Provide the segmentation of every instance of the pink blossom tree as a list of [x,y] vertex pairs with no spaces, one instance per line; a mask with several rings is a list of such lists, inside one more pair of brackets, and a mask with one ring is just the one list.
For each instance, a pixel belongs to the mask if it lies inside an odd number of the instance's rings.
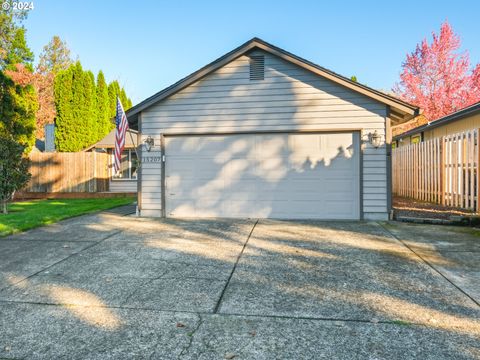
[[480,100],[480,63],[471,71],[470,66],[469,52],[460,52],[461,41],[459,36],[455,33],[447,21],[441,25],[440,34],[432,33],[433,40],[429,45],[426,38],[416,47],[415,51],[407,55],[406,59],[402,66],[402,71],[400,75],[400,81],[394,86],[393,91],[401,98],[422,108],[427,119],[431,121],[470,105]]

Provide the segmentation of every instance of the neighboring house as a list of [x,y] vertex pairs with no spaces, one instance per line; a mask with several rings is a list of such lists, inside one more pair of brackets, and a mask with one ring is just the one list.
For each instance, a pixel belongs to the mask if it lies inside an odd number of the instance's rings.
[[113,166],[113,153],[115,146],[115,128],[104,137],[104,138],[84,151],[92,151],[105,152],[110,155],[109,168],[109,192],[137,192],[137,167],[138,163],[136,154],[137,140],[137,131],[131,129],[127,131],[124,152],[123,150],[121,161],[121,167],[119,172],[114,173]]
[[470,106],[431,122],[413,129],[394,137],[394,142],[395,146],[399,147],[432,139],[469,130],[480,128],[480,102],[479,102]]
[[389,158],[390,126],[410,119],[418,114],[418,108],[393,97],[360,84],[258,39],[254,38],[194,73],[133,107],[126,113],[131,127],[141,131],[142,159],[138,199],[139,209],[142,216],[187,217],[311,218],[320,219],[388,219],[390,205],[390,163]]

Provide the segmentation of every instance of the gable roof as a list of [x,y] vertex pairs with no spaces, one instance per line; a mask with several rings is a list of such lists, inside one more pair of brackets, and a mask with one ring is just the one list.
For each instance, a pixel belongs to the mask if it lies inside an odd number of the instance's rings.
[[241,56],[255,49],[260,49],[281,58],[316,74],[380,102],[390,106],[390,115],[395,122],[404,122],[409,120],[420,113],[418,107],[354,81],[304,59],[266,42],[258,38],[253,38],[240,46],[200,69],[139,103],[128,110],[126,114],[131,127],[136,128],[138,124],[138,114],[143,110],[185,88]]
[[426,124],[410,130],[394,137],[394,141],[395,140],[420,133],[424,131],[430,130],[449,123],[457,121],[469,116],[480,114],[480,101],[474,104],[455,112]]
[[[105,149],[110,148],[115,148],[115,129],[113,129],[102,139],[97,142],[84,150],[84,151],[88,151],[95,148],[101,148]],[[136,148],[137,144],[137,131],[132,129],[128,129],[125,138],[125,149]],[[133,142],[131,141],[133,137]]]

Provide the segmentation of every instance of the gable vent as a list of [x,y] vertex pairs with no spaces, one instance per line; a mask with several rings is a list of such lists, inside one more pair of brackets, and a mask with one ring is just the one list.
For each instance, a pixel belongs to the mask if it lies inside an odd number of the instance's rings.
[[265,63],[265,59],[263,55],[254,55],[250,56],[250,80],[264,80],[264,75],[265,69],[264,65]]

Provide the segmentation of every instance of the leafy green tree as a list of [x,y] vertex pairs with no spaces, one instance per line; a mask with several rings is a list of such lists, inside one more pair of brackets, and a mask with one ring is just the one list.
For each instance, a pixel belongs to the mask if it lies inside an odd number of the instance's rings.
[[32,85],[36,92],[38,100],[38,109],[36,113],[36,129],[35,136],[40,139],[44,139],[44,130],[45,124],[49,124],[53,123],[55,116],[55,109],[53,89],[53,83],[54,77],[52,73],[42,74],[38,72],[31,72],[24,64],[15,64],[15,70],[5,70],[5,74],[13,80],[17,84],[22,85],[20,86]]
[[25,186],[29,180],[31,175],[29,173],[29,162],[28,158],[24,156],[25,147],[8,137],[0,136],[0,151],[2,155],[0,158],[0,209],[1,213],[6,214],[8,213],[7,203],[12,200],[15,192]]
[[27,15],[27,11],[16,11],[11,8],[7,10],[0,8],[0,69],[4,69],[6,68],[13,69],[14,66],[19,63],[23,64],[32,70],[33,54],[27,45],[25,37],[26,31],[22,24]]
[[37,69],[41,74],[50,73],[56,74],[61,70],[67,69],[73,62],[71,57],[70,50],[68,47],[66,42],[61,40],[59,36],[55,35],[48,44],[43,47],[43,51],[40,55],[39,62]]
[[99,139],[101,139],[109,133],[113,129],[114,125],[109,115],[109,99],[108,88],[103,72],[99,71],[97,78],[96,90],[97,96],[97,117],[98,131]]
[[8,137],[14,140],[24,147],[27,154],[35,143],[35,114],[38,108],[37,97],[35,91],[31,85],[24,86],[17,84],[10,78],[0,71],[0,117],[2,121],[0,121],[0,134],[5,137]]
[[24,64],[29,71],[33,71],[33,67],[32,65],[34,58],[34,54],[29,48],[26,41],[26,29],[22,27],[17,29],[14,35],[10,52],[7,54],[6,61],[7,68],[11,69],[17,64]]

